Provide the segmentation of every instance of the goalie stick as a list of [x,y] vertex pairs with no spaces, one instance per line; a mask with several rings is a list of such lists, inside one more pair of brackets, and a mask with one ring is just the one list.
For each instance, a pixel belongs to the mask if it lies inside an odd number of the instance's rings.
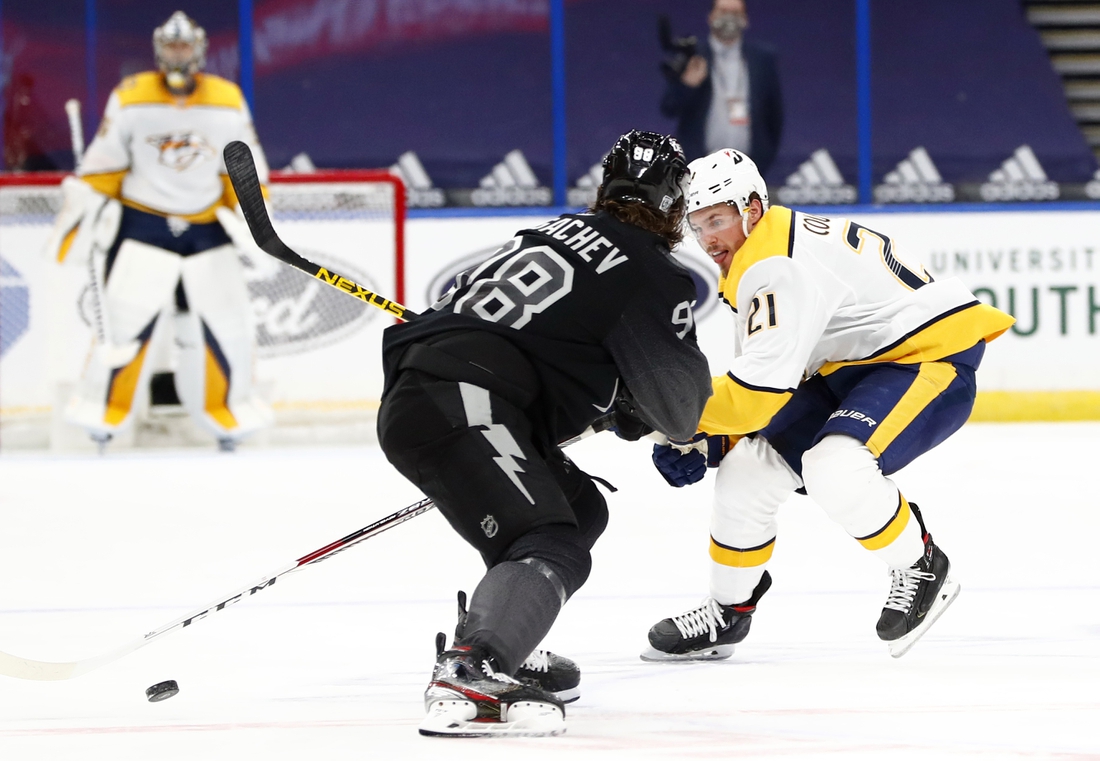
[[[107,332],[101,294],[104,288],[102,281],[101,270],[98,253],[99,247],[94,245],[91,254],[88,258],[88,266],[89,288],[91,296],[94,325],[96,337],[101,345],[107,342]],[[85,148],[80,101],[76,98],[67,100],[64,106],[68,120],[74,164],[74,173],[79,171]]]
[[367,303],[391,314],[400,319],[407,320],[419,315],[401,304],[385,298],[367,289],[345,276],[309,261],[287,246],[278,236],[271,222],[262,193],[252,153],[248,145],[240,141],[233,141],[226,146],[223,153],[226,168],[246,222],[256,243],[262,250],[287,264]]
[[[207,605],[192,611],[120,647],[97,656],[77,661],[67,662],[40,661],[0,652],[0,675],[27,680],[44,681],[57,681],[75,678],[130,654],[166,634],[189,626],[211,614],[219,612],[275,584],[278,578],[327,559],[361,542],[433,509],[435,503],[429,498],[425,498],[301,557],[261,579]],[[564,447],[614,426],[614,414],[597,419],[583,434],[560,444]]]
[[78,170],[83,157],[84,149],[84,137],[81,116],[81,105],[78,99],[68,99],[64,106],[68,119],[74,163],[74,171]]

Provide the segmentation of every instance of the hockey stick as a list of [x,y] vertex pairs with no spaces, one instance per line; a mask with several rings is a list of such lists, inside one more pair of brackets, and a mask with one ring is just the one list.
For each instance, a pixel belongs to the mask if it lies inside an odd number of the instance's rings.
[[[100,274],[100,268],[97,259],[98,246],[94,245],[88,259],[88,272],[96,336],[101,345],[107,342],[107,332],[101,294],[104,288]],[[74,172],[79,170],[85,148],[83,128],[81,117],[81,102],[76,98],[67,100],[64,106],[68,120],[74,164]]]
[[298,559],[292,563],[229,595],[172,621],[121,647],[98,656],[78,661],[63,663],[32,660],[0,652],[0,674],[26,680],[49,681],[71,679],[103,666],[143,647],[159,637],[175,630],[185,628],[209,615],[220,611],[275,584],[277,579],[311,564],[318,563],[346,549],[430,510],[434,505],[430,499],[425,498]]
[[233,141],[226,146],[223,153],[226,168],[245,219],[256,243],[262,250],[287,264],[367,303],[391,314],[400,319],[406,320],[419,316],[415,312],[400,304],[380,296],[341,274],[320,266],[302,257],[283,242],[276,233],[267,212],[251,150],[248,145],[240,141]]
[[[34,681],[55,681],[75,678],[121,658],[143,647],[165,634],[187,627],[211,614],[219,612],[275,584],[278,578],[329,558],[365,540],[377,535],[428,511],[435,506],[431,498],[425,498],[308,554],[264,577],[255,583],[244,587],[210,604],[197,609],[158,628],[118,648],[94,657],[72,662],[58,662],[40,661],[0,652],[0,675]],[[587,431],[559,445],[564,447],[614,426],[614,415],[609,415],[594,421]]]
[[84,143],[83,128],[81,120],[81,105],[79,100],[75,99],[69,99],[65,104],[65,109],[68,119],[69,124],[74,162],[74,171],[78,170],[84,153]]

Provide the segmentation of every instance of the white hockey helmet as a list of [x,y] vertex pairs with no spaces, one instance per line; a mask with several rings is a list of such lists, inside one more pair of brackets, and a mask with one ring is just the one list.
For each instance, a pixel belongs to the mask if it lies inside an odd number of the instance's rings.
[[687,212],[689,213],[718,204],[734,205],[742,216],[748,207],[753,193],[759,196],[763,211],[767,211],[770,203],[766,184],[755,164],[745,153],[732,149],[724,149],[691,162],[689,166],[690,182],[687,198]]
[[[173,73],[189,78],[206,66],[207,37],[204,29],[182,11],[177,11],[161,26],[156,28],[153,34],[154,52],[158,67],[170,77]],[[190,57],[182,60],[175,56],[167,47],[172,43],[185,43],[191,45],[192,49]]]

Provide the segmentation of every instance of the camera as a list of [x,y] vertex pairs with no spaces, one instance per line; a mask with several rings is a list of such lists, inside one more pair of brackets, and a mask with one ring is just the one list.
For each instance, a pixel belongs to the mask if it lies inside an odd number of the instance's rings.
[[666,54],[661,64],[661,68],[666,77],[675,80],[679,79],[691,58],[696,55],[697,45],[697,40],[696,36],[678,37],[673,37],[670,20],[667,16],[663,15],[658,18],[658,33],[661,46]]

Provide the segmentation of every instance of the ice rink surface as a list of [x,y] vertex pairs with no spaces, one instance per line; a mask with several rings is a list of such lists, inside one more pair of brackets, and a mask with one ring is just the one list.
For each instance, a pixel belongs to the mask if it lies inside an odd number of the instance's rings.
[[[727,663],[650,665],[637,659],[651,624],[695,605],[706,595],[707,540],[712,480],[680,490],[668,488],[649,464],[648,444],[629,445],[603,433],[569,450],[580,466],[615,483],[609,529],[595,549],[592,578],[564,610],[544,646],[576,659],[583,671],[581,700],[567,708],[567,734],[559,738],[472,740],[422,738],[417,733],[436,631],[453,631],[456,589],[472,590],[481,574],[479,560],[434,510],[323,563],[302,569],[246,601],[73,681],[32,682],[0,677],[0,758],[6,760],[267,759],[619,759],[660,758],[1007,759],[1100,758],[1100,567],[1098,563],[1100,424],[971,425],[895,477],[907,496],[921,506],[931,532],[950,557],[963,593],[912,652],[894,661],[873,631],[889,585],[886,570],[803,497],[794,496],[780,512],[781,528],[771,568],[776,583],[759,607],[750,636]],[[4,453],[0,462],[0,650],[41,660],[77,660],[117,647],[420,498],[374,448],[147,452],[75,457]],[[179,681],[181,694],[157,705],[146,702],[144,688],[167,678]]]

